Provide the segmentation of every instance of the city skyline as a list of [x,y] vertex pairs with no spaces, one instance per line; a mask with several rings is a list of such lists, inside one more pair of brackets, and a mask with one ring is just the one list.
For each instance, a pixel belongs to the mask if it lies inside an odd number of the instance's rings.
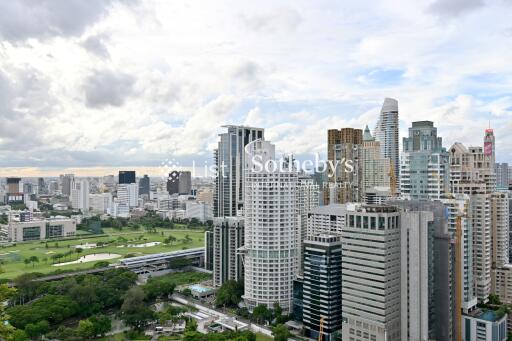
[[438,0],[280,1],[46,0],[0,0],[0,302],[0,341],[60,340],[311,341],[512,341],[512,75],[512,0]]
[[[511,128],[512,100],[510,95],[511,67],[506,61],[511,57],[511,29],[507,14],[511,7],[504,1],[422,1],[411,4],[401,1],[360,2],[340,5],[324,2],[311,5],[304,3],[229,4],[175,3],[127,1],[113,1],[73,2],[51,6],[45,1],[29,8],[25,1],[0,3],[3,19],[0,24],[0,86],[2,90],[0,158],[1,167],[21,167],[29,174],[28,166],[49,169],[76,168],[85,173],[96,167],[157,167],[167,158],[174,157],[183,165],[189,165],[193,157],[198,162],[209,161],[222,124],[242,124],[265,128],[268,139],[276,143],[277,153],[291,152],[299,156],[326,150],[325,129],[338,127],[375,128],[383,98],[390,97],[399,100],[400,136],[405,136],[411,121],[431,119],[448,146],[456,142],[472,145],[479,144],[482,131],[490,125],[495,131],[497,162],[511,162],[512,148],[508,134]],[[31,12],[35,17],[24,20],[20,13]]]

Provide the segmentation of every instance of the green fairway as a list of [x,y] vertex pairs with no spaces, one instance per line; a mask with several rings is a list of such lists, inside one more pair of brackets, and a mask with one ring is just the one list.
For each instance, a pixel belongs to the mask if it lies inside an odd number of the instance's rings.
[[[68,270],[92,268],[97,261],[86,262],[61,266],[53,266],[51,256],[55,254],[62,254],[75,250],[75,246],[98,243],[108,243],[108,245],[89,249],[83,248],[81,253],[74,253],[59,261],[66,262],[75,261],[79,257],[95,254],[118,254],[122,257],[106,260],[110,263],[116,262],[126,255],[135,256],[179,250],[186,248],[204,247],[204,232],[200,230],[157,229],[155,233],[139,230],[125,229],[121,231],[108,228],[104,228],[104,234],[98,235],[79,235],[75,239],[55,241],[37,241],[18,243],[14,246],[0,247],[0,256],[1,268],[0,279],[12,279],[26,272],[33,272],[48,273],[58,270]],[[174,236],[177,240],[169,245],[163,244],[141,247],[136,247],[146,243],[163,242],[168,236]],[[24,260],[36,255],[38,262],[25,264]],[[184,241],[186,234],[190,239],[188,243]]]

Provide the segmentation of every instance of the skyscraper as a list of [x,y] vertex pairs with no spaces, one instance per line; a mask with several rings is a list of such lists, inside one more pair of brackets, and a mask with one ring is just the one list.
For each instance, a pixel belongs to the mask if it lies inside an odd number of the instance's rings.
[[150,177],[149,179],[148,175],[144,175],[139,181],[139,194],[142,195],[144,194],[149,195],[150,191]]
[[[454,253],[454,257],[460,259],[460,278],[456,278],[457,268],[454,268],[454,286],[460,283],[461,291],[461,296],[456,299],[460,299],[462,311],[466,313],[474,309],[478,303],[476,293],[474,270],[473,263],[474,254],[473,250],[474,246],[473,241],[474,235],[472,226],[471,207],[470,196],[465,194],[455,194],[449,198],[441,199],[441,201],[446,208],[446,217],[448,224],[448,230],[453,241],[461,243],[460,254]],[[457,221],[460,220],[461,234],[461,240],[457,241]]]
[[[469,196],[469,203],[468,214],[472,231],[473,245],[473,273],[478,301],[486,302],[492,289],[492,246],[493,240],[491,215],[492,217],[492,194],[496,188],[496,180],[491,152],[486,154],[482,147],[467,147],[457,142],[449,149],[450,161],[450,182],[451,192],[455,194],[465,194]],[[487,144],[487,149],[492,151],[491,145]]]
[[[245,270],[244,286],[245,290],[243,298],[250,311],[261,304],[271,308],[276,302],[286,312],[291,312],[292,306],[293,281],[298,273],[299,228],[297,202],[297,173],[293,171],[276,171],[258,170],[253,164],[248,164],[246,169],[244,215],[245,225],[245,244],[243,249]],[[260,155],[264,163],[270,160],[274,160],[274,146],[267,141],[258,141],[250,145],[249,161],[253,155]]]
[[220,134],[220,138],[217,148],[214,153],[214,158],[217,168],[217,174],[215,184],[215,189],[213,209],[214,217],[232,216],[236,216],[240,213],[244,206],[245,178],[244,176],[245,172],[246,158],[245,147],[250,143],[259,139],[264,140],[264,129],[241,126],[236,126],[230,125],[223,128],[227,128],[227,132]]
[[445,208],[442,203],[438,202],[420,200],[393,200],[388,203],[401,209],[400,216],[401,244],[401,336],[403,341],[416,340],[454,340],[453,321],[453,316],[455,309],[455,297],[452,293],[452,275],[454,262],[451,256],[453,249],[446,219]]
[[214,218],[213,239],[213,284],[220,287],[225,281],[232,280],[238,281],[243,279],[243,262],[237,250],[244,245],[244,223],[243,218],[233,217],[222,217],[218,218]]
[[298,178],[297,197],[297,206],[300,220],[299,223],[299,240],[300,244],[299,251],[299,262],[300,270],[302,273],[303,259],[303,243],[306,239],[306,233],[308,221],[308,212],[315,207],[319,206],[319,187],[315,183],[312,177],[306,174],[299,174]]
[[399,178],[399,122],[398,101],[391,98],[385,98],[376,127],[374,132],[376,141],[380,142],[381,153],[384,158],[389,158],[395,174],[396,181],[398,182]]
[[71,196],[71,189],[72,183],[74,180],[74,176],[75,175],[71,174],[60,175],[61,181],[61,191],[63,195]]
[[400,193],[403,198],[408,199],[440,199],[445,194],[449,192],[449,158],[448,154],[442,145],[442,138],[437,136],[437,129],[431,121],[419,121],[412,123],[412,127],[409,128],[409,136],[403,138],[403,147],[402,156],[400,162]]
[[396,193],[396,180],[394,172],[391,174],[392,167],[390,159],[383,157],[380,146],[380,142],[375,139],[371,134],[367,125],[363,135],[362,155],[364,172],[363,173],[364,182],[363,183],[365,196],[369,192],[374,192],[378,187],[381,191],[387,189],[390,195]]
[[[328,129],[328,143],[327,158],[329,162],[328,171],[328,186],[324,190],[324,204],[354,202],[361,202],[363,197],[363,166],[362,155],[363,133],[361,129],[347,128],[339,129]],[[350,164],[354,167],[351,169],[345,167]]]
[[400,340],[401,326],[401,292],[400,233],[400,213],[396,207],[381,205],[365,205],[353,210],[348,210],[346,226],[342,231],[342,240],[351,240],[342,244],[342,314],[343,318],[342,339],[347,340],[353,339],[381,341],[393,341]]
[[[326,341],[338,340],[334,334],[341,333],[342,319],[341,309],[342,309],[341,285],[342,277],[342,249],[340,235],[327,235],[319,234],[304,242],[304,268],[303,291],[303,322],[306,336],[317,340],[321,329],[323,334],[322,339]],[[322,328],[320,325],[322,319]]]
[[20,193],[23,191],[20,191],[20,186],[21,178],[13,177],[8,177],[7,179],[6,177],[7,189],[7,193],[13,193],[11,194]]
[[124,183],[118,185],[117,192],[117,196],[118,202],[125,205],[130,208],[138,206],[138,192],[139,186],[135,183]]
[[44,179],[45,178],[40,177],[39,179],[38,177],[38,194],[47,194],[48,192]]
[[213,271],[214,263],[214,246],[213,235],[213,231],[207,230],[204,235],[205,241],[205,269],[208,270]]
[[485,130],[484,141],[484,155],[486,155],[489,159],[492,168],[494,168],[495,164],[495,138],[494,134],[493,129],[489,128]]
[[507,163],[496,163],[495,165],[496,177],[496,183],[497,189],[502,190],[508,190],[509,186],[509,180],[510,176],[509,171],[509,164]]
[[166,185],[167,191],[170,195],[175,194],[179,194],[179,180],[180,172],[178,171],[172,171],[169,175],[167,180],[167,184]]
[[191,172],[189,171],[181,171],[179,175],[178,188],[179,194],[181,194],[186,195],[191,193],[191,182],[192,184],[191,177]]
[[90,206],[89,205],[89,181],[85,179],[73,179],[71,187],[71,200],[73,209],[78,209],[84,212],[88,211]]
[[134,171],[119,171],[118,182],[120,184],[129,184],[136,183],[136,172]]
[[181,194],[186,195],[191,193],[191,171],[179,171],[175,170],[170,173],[167,182],[167,190],[169,194]]

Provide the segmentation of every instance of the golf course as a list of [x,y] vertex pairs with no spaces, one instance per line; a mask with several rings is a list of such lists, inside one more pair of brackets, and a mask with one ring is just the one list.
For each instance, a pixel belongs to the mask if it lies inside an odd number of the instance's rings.
[[26,272],[36,272],[45,274],[60,271],[81,270],[91,268],[99,261],[113,263],[123,258],[200,247],[204,247],[204,232],[199,229],[168,229],[158,228],[151,231],[127,229],[117,230],[110,228],[103,228],[103,234],[95,234],[81,233],[75,237],[61,240],[53,240],[24,242],[6,246],[0,247],[0,279],[12,279]]

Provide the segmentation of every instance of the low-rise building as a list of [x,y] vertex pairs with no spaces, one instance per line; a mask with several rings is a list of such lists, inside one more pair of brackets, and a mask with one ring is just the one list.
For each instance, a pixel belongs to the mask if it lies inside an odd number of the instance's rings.
[[76,224],[75,220],[71,219],[52,218],[50,219],[23,221],[10,221],[8,227],[8,240],[11,242],[19,242],[35,240],[40,240],[56,238],[60,238],[74,236],[76,232]]
[[491,310],[484,311],[480,310],[476,310],[469,315],[463,315],[462,334],[462,340],[467,341],[481,340],[484,341],[503,341],[507,340],[507,314]]

